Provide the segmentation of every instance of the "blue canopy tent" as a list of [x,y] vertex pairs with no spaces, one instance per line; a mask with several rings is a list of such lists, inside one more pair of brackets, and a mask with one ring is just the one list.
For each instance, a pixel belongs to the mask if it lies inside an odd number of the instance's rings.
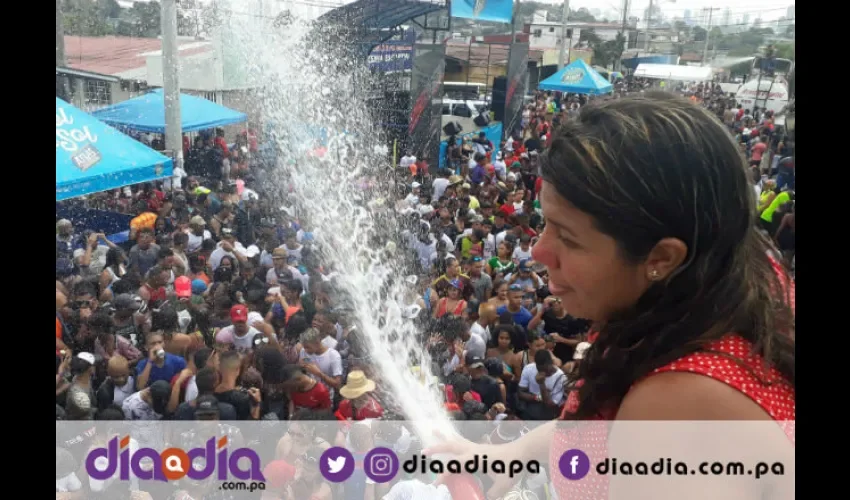
[[608,81],[581,59],[580,58],[539,83],[538,88],[542,90],[555,91],[570,93],[596,95],[605,94],[612,91],[612,84]]
[[[113,126],[120,126],[139,131],[154,133],[165,133],[165,111],[164,94],[160,88],[144,95],[101,109],[93,113],[95,117]],[[215,128],[222,126],[247,121],[247,115],[222,106],[203,98],[189,95],[181,94],[180,99],[182,126],[182,132],[190,132]]]
[[171,159],[120,132],[56,97],[56,200],[59,201],[129,185],[147,182],[172,176],[173,164]]

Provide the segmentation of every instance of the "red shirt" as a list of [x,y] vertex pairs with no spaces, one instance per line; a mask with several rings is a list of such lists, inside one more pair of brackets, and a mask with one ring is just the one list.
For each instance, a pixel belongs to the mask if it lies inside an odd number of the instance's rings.
[[[452,404],[455,402],[455,398],[453,388],[454,387],[450,385],[446,385],[445,388],[446,399],[448,403],[446,404]],[[480,402],[482,401],[481,396],[477,392],[470,390],[468,392],[475,401]]]
[[379,418],[383,416],[383,409],[375,399],[370,398],[364,407],[358,409],[356,417],[353,417],[351,400],[344,399],[344,400],[340,402],[338,409],[335,415],[338,420],[356,420],[356,421],[374,418]]
[[512,202],[505,202],[499,209],[499,211],[503,213],[507,218],[515,213],[515,209]]
[[229,157],[229,150],[226,142],[224,138],[222,137],[216,137],[214,140],[214,144],[221,149],[223,153],[225,158]]
[[331,403],[329,392],[326,386],[318,381],[312,388],[304,392],[294,391],[290,393],[290,398],[295,408],[320,409],[330,409]]
[[[190,381],[191,381],[191,377],[189,377],[184,380],[180,387],[180,391],[185,391],[188,386]],[[176,373],[172,378],[169,383],[173,389],[180,374],[181,373]]]

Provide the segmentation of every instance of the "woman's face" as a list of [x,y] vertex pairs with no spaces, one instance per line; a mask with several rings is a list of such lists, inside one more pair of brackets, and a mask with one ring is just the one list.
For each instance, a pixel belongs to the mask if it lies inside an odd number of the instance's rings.
[[499,299],[503,301],[508,299],[507,298],[508,290],[508,286],[507,284],[504,284],[500,285],[497,291],[497,295]]
[[452,287],[448,289],[448,297],[453,300],[457,300],[460,294],[459,290],[456,287]]
[[541,203],[547,222],[546,228],[532,251],[532,259],[547,266],[549,275],[549,289],[552,294],[561,299],[565,308],[574,316],[603,322],[614,312],[623,310],[633,305],[648,287],[646,264],[635,265],[624,260],[615,240],[597,229],[591,216],[579,210],[559,195],[550,183],[544,181],[541,193]]
[[508,256],[508,251],[507,247],[504,243],[500,243],[498,247],[498,254],[500,258],[507,258]]
[[498,346],[503,349],[510,347],[511,343],[511,338],[509,332],[501,331],[498,336]]

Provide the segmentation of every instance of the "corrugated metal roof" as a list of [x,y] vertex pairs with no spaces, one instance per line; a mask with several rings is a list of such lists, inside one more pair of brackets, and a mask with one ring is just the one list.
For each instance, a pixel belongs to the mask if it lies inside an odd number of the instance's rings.
[[[134,70],[146,67],[146,56],[161,50],[161,40],[156,38],[139,38],[114,36],[94,37],[73,36],[65,35],[65,49],[67,66],[74,69],[115,76]],[[182,40],[178,42],[181,47],[180,54],[184,56],[201,53],[211,50],[212,46],[210,42],[198,42],[194,40]]]

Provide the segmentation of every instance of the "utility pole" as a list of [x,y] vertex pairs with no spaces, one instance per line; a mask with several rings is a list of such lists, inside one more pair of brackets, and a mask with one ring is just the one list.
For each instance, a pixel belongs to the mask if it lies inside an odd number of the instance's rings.
[[[627,28],[628,22],[629,4],[629,0],[623,0],[623,9],[622,24],[620,32],[625,40],[623,50],[628,49],[628,39]],[[622,71],[621,59],[622,61],[622,55],[615,60],[614,68]]]
[[56,0],[56,29],[55,27],[56,35],[56,67],[66,67],[65,53],[64,36],[63,16],[61,8],[61,4],[62,0]]
[[568,43],[567,30],[568,30],[567,26],[569,11],[569,0],[564,0],[562,19],[561,42],[558,69],[562,69],[568,62],[568,51],[567,47]]
[[178,75],[178,63],[177,17],[176,0],[162,0],[161,7],[162,53],[161,61],[162,67],[165,114],[166,121],[165,138],[166,149],[170,150],[173,156],[175,168],[183,168],[183,160],[182,121],[180,103],[180,91]]
[[709,41],[710,39],[713,10],[719,10],[720,8],[709,7],[707,8],[709,16],[708,19],[708,25],[706,29],[706,36],[704,49],[703,53],[702,60],[703,65],[706,65],[707,60]]
[[[62,0],[56,0],[56,25],[55,29],[56,43],[56,68],[65,68],[67,63],[65,55],[64,32],[64,28],[63,15],[61,7]],[[71,86],[69,78],[64,74],[59,74],[57,70],[56,79],[57,77],[57,87],[56,85],[57,96],[66,101],[70,102],[72,98]]]
[[649,53],[650,47],[650,29],[652,13],[653,5],[653,0],[650,0],[649,5],[647,12],[646,26],[645,41],[645,45],[644,50]]

